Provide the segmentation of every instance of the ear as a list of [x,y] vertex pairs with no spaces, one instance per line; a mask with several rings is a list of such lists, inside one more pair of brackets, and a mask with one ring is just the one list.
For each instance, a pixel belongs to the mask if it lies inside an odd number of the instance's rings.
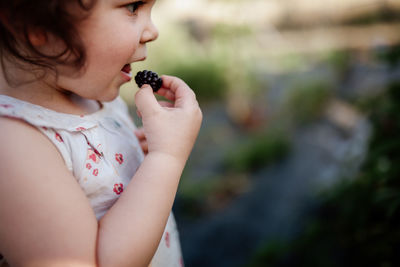
[[30,42],[33,46],[42,46],[46,44],[48,40],[46,32],[42,30],[32,30],[34,29],[30,30],[28,34],[28,38]]

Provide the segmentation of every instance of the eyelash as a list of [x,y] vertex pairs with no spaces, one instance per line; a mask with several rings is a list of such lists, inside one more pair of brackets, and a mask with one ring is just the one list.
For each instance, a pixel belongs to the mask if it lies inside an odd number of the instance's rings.
[[130,13],[134,14],[140,7],[141,6],[145,4],[143,1],[137,1],[126,5],[126,7]]

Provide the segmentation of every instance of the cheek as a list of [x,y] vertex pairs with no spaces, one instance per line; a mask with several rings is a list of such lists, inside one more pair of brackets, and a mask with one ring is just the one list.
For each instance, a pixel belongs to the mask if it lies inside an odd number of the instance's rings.
[[115,64],[119,66],[118,70],[123,67],[124,64],[128,63],[130,58],[134,55],[139,44],[139,40],[131,37],[132,36],[124,36],[118,35],[119,39],[114,36],[110,36],[111,39],[108,41],[101,42],[87,49],[87,62],[91,65],[99,65],[109,67]]
[[[97,18],[88,25],[87,30],[82,36],[88,56],[88,58],[91,62],[95,62],[103,64],[111,64],[114,62],[121,60],[123,61],[122,67],[135,52],[140,42],[140,25],[135,24],[131,21],[120,17],[118,12],[117,16],[107,17],[107,19],[104,17]],[[110,21],[115,23],[110,23]]]
[[100,31],[96,31],[96,33],[88,40],[89,44],[88,46],[100,51],[105,52],[110,51],[110,49],[126,49],[130,46],[139,44],[140,40],[140,32],[135,25],[126,23],[113,27],[108,26],[107,28],[103,27]]

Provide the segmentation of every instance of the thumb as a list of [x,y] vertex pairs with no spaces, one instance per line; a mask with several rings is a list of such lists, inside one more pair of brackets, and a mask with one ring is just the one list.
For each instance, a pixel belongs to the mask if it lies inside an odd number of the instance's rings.
[[155,97],[152,89],[149,85],[145,84],[147,85],[143,85],[141,89],[139,89],[135,95],[135,102],[138,110],[141,115],[144,116],[151,114],[157,111],[160,107],[160,106]]

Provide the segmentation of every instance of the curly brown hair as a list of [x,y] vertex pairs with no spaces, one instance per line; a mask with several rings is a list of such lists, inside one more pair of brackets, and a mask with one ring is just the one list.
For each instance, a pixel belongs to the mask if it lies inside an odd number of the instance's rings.
[[[50,69],[55,71],[55,66],[60,64],[69,65],[80,68],[84,65],[86,57],[85,48],[77,32],[76,26],[78,21],[84,19],[89,13],[97,1],[95,0],[0,0],[0,56],[2,65],[4,71],[4,59],[6,58],[15,64],[26,63],[31,66]],[[52,35],[64,43],[64,49],[59,53],[50,55],[42,52],[30,41],[29,34],[32,30],[39,30]],[[83,12],[73,12],[80,8]]]

